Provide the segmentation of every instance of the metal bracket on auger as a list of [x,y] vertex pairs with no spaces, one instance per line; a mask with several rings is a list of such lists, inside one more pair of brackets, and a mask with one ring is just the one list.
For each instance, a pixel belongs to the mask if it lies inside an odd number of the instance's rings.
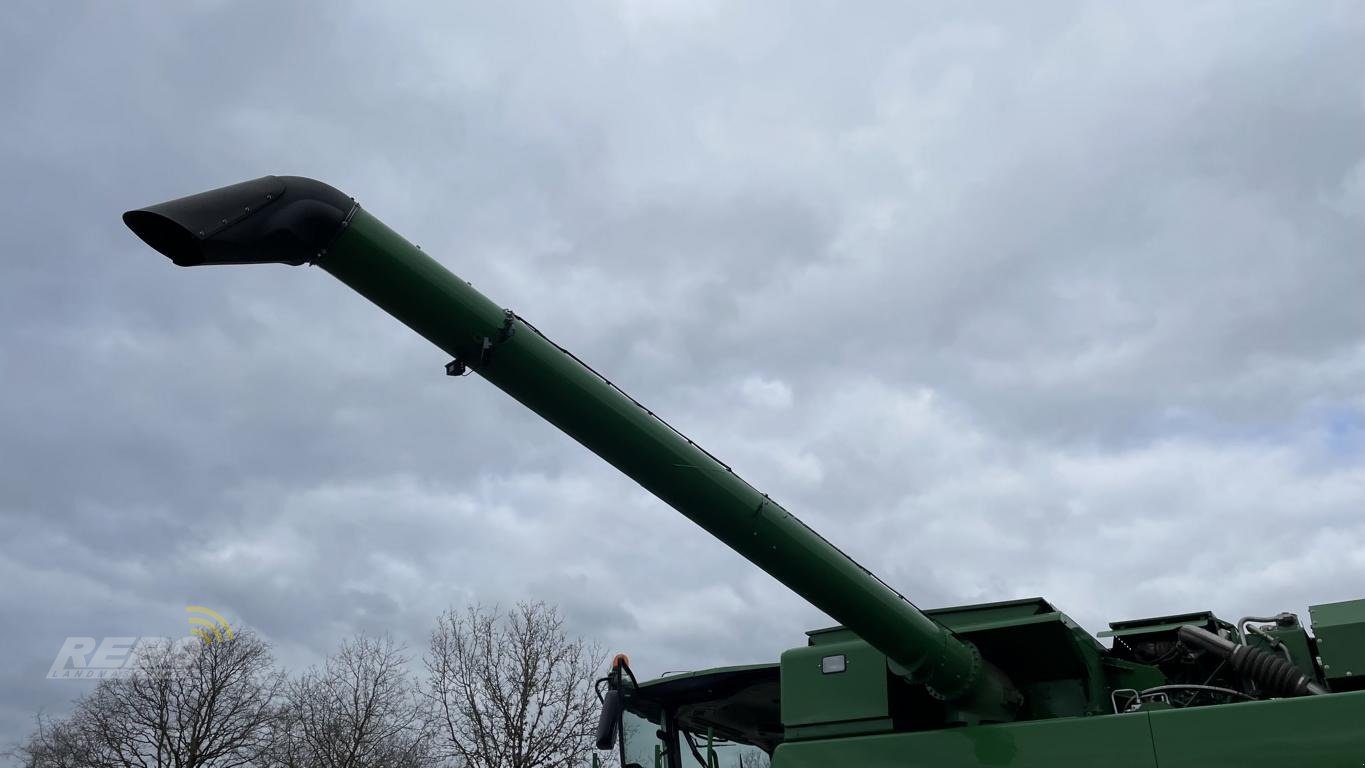
[[510,309],[504,309],[504,320],[494,339],[487,336],[482,337],[479,349],[479,358],[477,363],[466,363],[457,356],[445,365],[446,375],[458,377],[468,375],[471,369],[483,366],[490,362],[493,350],[511,338],[515,332],[514,324],[517,318],[515,312]]

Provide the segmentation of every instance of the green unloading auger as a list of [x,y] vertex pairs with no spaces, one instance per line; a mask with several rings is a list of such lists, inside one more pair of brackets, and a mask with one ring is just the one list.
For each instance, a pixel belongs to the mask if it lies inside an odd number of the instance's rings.
[[1010,721],[1021,699],[1014,686],[971,645],[919,611],[910,602],[708,453],[511,311],[498,306],[334,188],[308,178],[269,176],[124,213],[123,220],[143,241],[181,266],[264,263],[313,264],[327,271],[451,355],[449,374],[477,373],[588,448],[805,599],[873,645],[890,659],[893,671],[924,686],[968,721]]

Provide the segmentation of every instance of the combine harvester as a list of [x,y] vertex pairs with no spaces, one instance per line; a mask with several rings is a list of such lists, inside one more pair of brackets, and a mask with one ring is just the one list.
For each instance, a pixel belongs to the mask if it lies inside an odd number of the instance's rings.
[[775,664],[713,669],[638,683],[622,656],[598,685],[604,703],[597,748],[618,751],[622,765],[665,768],[737,762],[738,744],[768,753],[778,768],[1022,766],[1181,768],[1189,766],[1365,767],[1365,599],[1313,606],[1310,634],[1291,613],[1226,622],[1208,611],[1111,623],[1108,649],[1042,598],[921,610],[718,460],[516,314],[495,304],[334,188],[308,178],[270,176],[124,213],[123,220],[140,239],[181,266],[272,263],[319,266],[449,354],[448,375],[478,374],[569,435],[842,625],[814,631]]

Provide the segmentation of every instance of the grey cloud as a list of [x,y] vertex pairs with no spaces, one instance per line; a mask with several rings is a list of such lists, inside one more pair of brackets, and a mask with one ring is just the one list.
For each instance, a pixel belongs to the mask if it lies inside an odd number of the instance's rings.
[[828,620],[479,380],[446,380],[441,354],[315,269],[174,269],[133,239],[117,219],[126,208],[265,173],[304,173],[333,182],[498,301],[516,308],[924,606],[1045,594],[1094,631],[1111,619],[1208,607],[1230,616],[1360,596],[1365,405],[1361,251],[1365,240],[1365,22],[1352,2],[1286,5],[1045,3],[1016,8],[888,4],[854,13],[836,4],[308,5],[202,3],[174,8],[22,4],[0,30],[0,99],[4,258],[0,263],[0,600],[11,628],[0,665],[0,741],[19,737],[37,707],[60,709],[80,688],[41,679],[64,636],[179,633],[186,603],[209,605],[264,632],[292,667],[307,666],[349,632],[387,630],[415,649],[446,606],[542,598],[562,604],[575,628],[626,651],[646,673],[770,659]]

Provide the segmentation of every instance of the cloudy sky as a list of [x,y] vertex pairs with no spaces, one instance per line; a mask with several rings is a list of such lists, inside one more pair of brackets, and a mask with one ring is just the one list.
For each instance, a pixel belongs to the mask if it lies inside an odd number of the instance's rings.
[[122,210],[269,173],[310,175],[339,187],[502,305],[515,308],[924,606],[1044,595],[1094,632],[1115,619],[1208,608],[1228,618],[1365,596],[1365,16],[1356,1],[1315,3],[975,4],[588,0],[572,3],[34,3],[9,8],[0,31],[0,238],[0,742],[18,739],[39,707],[58,713],[83,685],[43,679],[65,636],[184,635],[186,604],[208,605],[269,637],[286,665],[308,665],[349,633],[387,631],[418,649],[442,608],[534,598],[561,604],[576,630],[630,654],[642,673],[769,660],[828,620],[481,380],[445,378],[441,353],[315,268],[175,268],[122,228]]

